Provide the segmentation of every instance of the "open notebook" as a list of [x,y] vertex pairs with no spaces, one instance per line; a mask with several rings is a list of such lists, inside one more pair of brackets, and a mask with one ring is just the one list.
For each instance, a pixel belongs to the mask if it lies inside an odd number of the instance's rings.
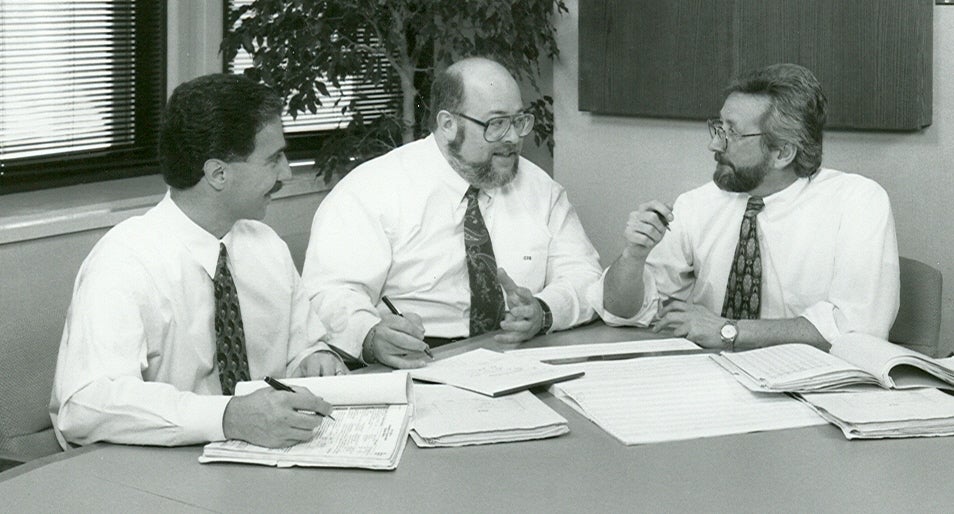
[[[236,440],[209,443],[204,448],[199,462],[236,462],[283,467],[300,466],[327,467],[343,467],[391,470],[396,468],[405,449],[412,412],[411,381],[406,372],[393,373],[300,378],[283,380],[287,385],[303,386],[332,404],[331,419],[325,418],[312,440],[285,448],[271,449]],[[236,395],[248,394],[267,385],[263,380],[237,383]]]
[[724,353],[711,357],[750,390],[761,392],[807,392],[844,390],[848,386],[870,384],[889,389],[905,389],[923,387],[936,387],[954,389],[954,367],[951,359],[934,359],[879,338],[862,334],[847,334],[834,341],[829,353],[804,344],[788,344],[735,353]]

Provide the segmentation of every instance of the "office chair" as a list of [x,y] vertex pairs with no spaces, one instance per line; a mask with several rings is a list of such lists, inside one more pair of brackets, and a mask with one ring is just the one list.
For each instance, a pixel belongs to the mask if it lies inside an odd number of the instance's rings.
[[913,259],[900,257],[900,305],[897,317],[890,331],[888,339],[892,342],[932,357],[940,357],[939,336],[941,318],[942,273],[931,266]]
[[0,325],[0,393],[0,467],[7,467],[11,462],[23,462],[61,451],[54,435],[48,409],[58,349],[59,340],[38,341],[25,335],[27,331],[12,320],[4,320]]

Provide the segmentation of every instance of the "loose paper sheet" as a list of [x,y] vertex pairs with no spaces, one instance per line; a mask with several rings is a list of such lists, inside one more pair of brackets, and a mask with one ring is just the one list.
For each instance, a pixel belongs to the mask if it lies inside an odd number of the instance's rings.
[[416,379],[447,384],[490,396],[498,396],[526,389],[538,385],[569,379],[581,375],[582,371],[571,370],[564,366],[551,366],[529,358],[513,356],[484,349],[476,349],[460,355],[432,363],[423,368],[410,371],[411,376]]
[[552,392],[626,445],[670,441],[826,424],[825,420],[801,403],[785,395],[753,393],[740,384],[706,355],[695,355],[659,357],[568,365],[586,370],[586,375],[580,379],[553,385]]

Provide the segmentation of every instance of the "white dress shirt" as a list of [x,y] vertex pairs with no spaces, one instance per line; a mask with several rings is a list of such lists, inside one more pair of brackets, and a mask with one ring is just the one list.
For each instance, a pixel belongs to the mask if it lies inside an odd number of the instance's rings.
[[[223,439],[223,412],[231,396],[223,396],[215,360],[214,299],[212,282],[217,264],[220,241],[188,218],[168,195],[145,214],[119,223],[96,244],[79,271],[60,346],[50,410],[59,439],[81,444],[102,441],[137,444],[182,445]],[[286,244],[264,223],[242,220],[220,240],[227,248],[230,268],[239,297],[251,378],[292,375],[304,357],[327,346],[320,341],[326,330],[312,313]]]
[[[756,217],[762,264],[762,294],[761,319],[805,317],[829,343],[840,334],[857,331],[886,339],[899,307],[899,267],[895,225],[887,193],[876,183],[861,176],[823,168],[812,179],[800,178],[786,189],[764,198],[765,207]],[[655,318],[660,300],[669,297],[701,305],[720,316],[729,272],[739,237],[739,229],[749,194],[724,192],[711,182],[676,198],[671,229],[650,253],[644,275],[645,299],[641,311],[627,320],[606,312],[603,306],[603,278],[588,290],[588,299],[608,324],[648,325]]]
[[[449,166],[432,135],[398,148],[353,170],[330,192],[315,214],[302,278],[316,310],[331,333],[330,344],[354,356],[360,355],[363,338],[386,310],[379,299],[386,294],[400,311],[420,314],[427,336],[453,338],[469,336],[470,288],[464,253],[463,220],[467,203],[463,196],[470,185]],[[585,289],[600,277],[599,259],[563,189],[542,170],[521,157],[515,180],[503,187],[480,192],[478,203],[492,240],[496,261],[518,285],[529,289],[552,309],[554,330],[565,329],[592,319],[594,312],[584,299]]]

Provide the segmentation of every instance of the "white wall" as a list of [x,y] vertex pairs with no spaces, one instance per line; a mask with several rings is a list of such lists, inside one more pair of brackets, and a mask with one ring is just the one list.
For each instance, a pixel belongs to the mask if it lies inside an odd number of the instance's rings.
[[[713,170],[712,154],[706,149],[708,135],[705,123],[596,115],[578,111],[578,0],[567,0],[570,12],[560,20],[558,36],[562,59],[554,65],[556,136],[554,176],[566,187],[581,216],[586,229],[607,266],[622,249],[621,231],[628,212],[644,200],[657,199],[671,202],[681,192],[708,181]],[[951,336],[954,325],[954,259],[950,254],[954,244],[954,231],[951,227],[951,213],[954,208],[954,22],[954,6],[936,6],[934,16],[933,125],[917,133],[826,132],[824,166],[862,174],[879,182],[891,196],[899,237],[899,253],[937,266],[948,280],[945,290],[941,339],[947,349],[954,349]]]

